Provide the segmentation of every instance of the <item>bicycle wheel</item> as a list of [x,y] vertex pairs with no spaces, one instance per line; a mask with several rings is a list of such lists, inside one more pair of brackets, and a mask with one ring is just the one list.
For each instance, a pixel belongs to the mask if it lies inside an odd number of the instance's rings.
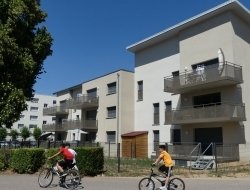
[[53,179],[53,174],[50,168],[45,168],[47,169],[43,169],[40,173],[38,177],[38,182],[40,187],[46,188],[47,187],[52,183]]
[[150,178],[146,177],[146,178],[141,179],[138,185],[139,189],[140,190],[154,190],[155,186],[155,185],[154,181]]
[[67,173],[66,177],[65,175],[65,179],[64,183],[65,187],[69,189],[73,189],[77,188],[80,183],[80,177],[81,179],[79,172],[76,170],[69,170]]
[[170,190],[185,190],[185,184],[183,180],[179,178],[173,178],[169,181],[168,188]]

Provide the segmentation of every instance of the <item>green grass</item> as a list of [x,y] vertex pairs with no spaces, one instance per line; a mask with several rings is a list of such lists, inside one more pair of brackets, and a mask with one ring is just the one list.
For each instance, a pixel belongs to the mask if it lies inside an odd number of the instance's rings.
[[[103,174],[106,176],[115,176],[138,177],[147,176],[150,172],[151,163],[153,163],[153,160],[149,159],[129,159],[121,158],[120,163],[120,171],[118,174],[118,163],[117,158],[105,158],[104,165],[104,170],[106,170],[107,171]],[[249,163],[242,165],[239,164],[241,163],[235,163],[233,164],[230,163],[226,164],[220,164],[219,163],[217,173],[215,169],[209,170],[191,170],[188,168],[177,166],[174,167],[174,175],[178,175],[182,177],[231,177],[250,176],[250,165]],[[155,171],[157,171],[157,167],[156,166]]]

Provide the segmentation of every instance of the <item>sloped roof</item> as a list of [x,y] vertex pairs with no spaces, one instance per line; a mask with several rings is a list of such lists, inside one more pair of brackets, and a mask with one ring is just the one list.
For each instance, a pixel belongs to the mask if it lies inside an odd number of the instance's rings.
[[143,134],[147,134],[149,132],[147,131],[132,131],[134,132],[130,132],[125,134],[120,135],[123,137],[133,137],[138,136]]
[[193,17],[177,24],[160,32],[153,35],[147,38],[135,43],[125,48],[129,51],[134,53],[140,50],[150,46],[159,42],[170,38],[175,35],[180,31],[197,24],[215,16],[224,12],[228,11],[232,11],[242,18],[243,19],[249,24],[250,24],[250,11],[238,1],[236,0],[231,0],[217,6]]

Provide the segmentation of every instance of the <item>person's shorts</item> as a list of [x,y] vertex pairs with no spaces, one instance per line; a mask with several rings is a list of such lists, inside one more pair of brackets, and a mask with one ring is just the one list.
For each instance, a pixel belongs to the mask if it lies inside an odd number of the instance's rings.
[[168,176],[172,175],[171,174],[171,172],[173,168],[173,166],[169,167],[168,167],[164,165],[163,165],[159,167],[159,171],[167,175]]
[[57,163],[64,169],[71,168],[73,161],[74,160],[70,160],[64,159],[65,160],[61,160]]

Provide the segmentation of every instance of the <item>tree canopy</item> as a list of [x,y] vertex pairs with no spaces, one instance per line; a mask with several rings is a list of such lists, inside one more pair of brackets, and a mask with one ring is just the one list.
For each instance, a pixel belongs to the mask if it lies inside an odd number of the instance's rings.
[[28,128],[27,127],[23,127],[20,131],[20,135],[25,141],[29,136],[30,138],[30,134],[31,134]]
[[41,129],[39,128],[35,128],[33,131],[33,136],[35,140],[38,140],[42,133]]
[[21,112],[26,109],[26,101],[30,100],[33,97],[34,93],[33,87],[37,80],[39,75],[43,73],[44,71],[43,63],[46,57],[52,54],[51,45],[52,47],[52,38],[50,34],[42,24],[47,16],[46,13],[41,10],[39,0],[1,0],[0,3],[0,79],[0,126],[11,127],[13,123],[19,119]]

